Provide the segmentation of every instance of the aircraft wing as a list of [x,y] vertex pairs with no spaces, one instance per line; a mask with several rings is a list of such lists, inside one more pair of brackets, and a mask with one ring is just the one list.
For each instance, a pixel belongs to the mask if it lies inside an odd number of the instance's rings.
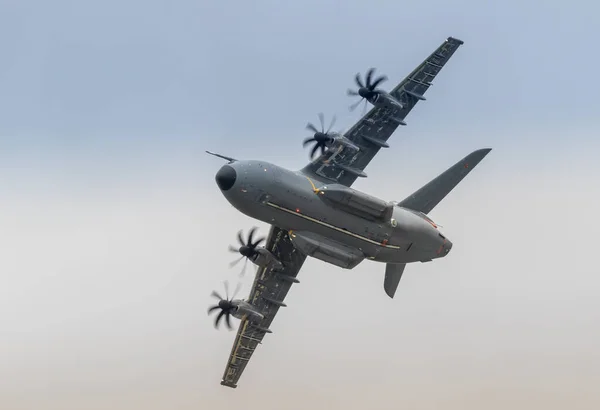
[[[409,113],[429,88],[433,79],[437,76],[443,67],[464,41],[449,36],[441,45],[389,93],[393,97],[403,104],[404,108],[382,108],[374,107],[343,135],[361,149],[357,152],[350,148],[345,148],[340,152],[327,152],[319,157],[302,169],[302,172],[318,179],[334,181],[347,186],[351,186],[357,178],[357,174],[364,170],[382,146],[387,146],[386,142],[399,125],[405,125],[404,120]],[[326,159],[330,163],[323,163]]]
[[261,343],[264,336],[280,307],[285,307],[283,301],[293,283],[298,283],[296,277],[307,256],[297,250],[292,243],[287,232],[272,225],[267,242],[266,249],[272,252],[284,265],[283,269],[275,270],[264,268],[258,270],[247,301],[260,309],[265,317],[259,326],[254,326],[246,319],[241,320],[221,383],[225,386],[235,388],[245,368],[257,347]]

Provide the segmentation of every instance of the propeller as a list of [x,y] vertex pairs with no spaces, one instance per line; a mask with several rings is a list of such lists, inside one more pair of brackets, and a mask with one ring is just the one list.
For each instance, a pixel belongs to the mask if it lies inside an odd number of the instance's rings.
[[225,317],[225,322],[230,331],[233,328],[231,324],[230,319],[231,315],[237,310],[237,306],[233,302],[233,300],[239,291],[242,284],[238,283],[235,291],[230,300],[229,295],[229,285],[227,281],[224,282],[226,297],[224,298],[214,290],[210,295],[220,300],[219,301],[218,304],[213,306],[209,307],[208,312],[209,316],[213,312],[220,309],[221,310],[216,317],[214,325],[217,330],[222,318]]
[[315,143],[310,153],[311,161],[320,147],[322,156],[323,155],[327,146],[327,144],[332,142],[335,138],[329,133],[335,123],[336,119],[336,116],[333,116],[330,124],[326,132],[324,126],[324,117],[323,113],[319,113],[318,115],[320,122],[321,128],[321,132],[311,123],[307,123],[306,129],[314,132],[313,136],[305,139],[303,142],[303,147],[305,147],[311,143]]
[[239,258],[235,260],[230,263],[230,267],[234,267],[236,265],[244,258],[246,258],[242,271],[240,274],[241,277],[245,272],[246,268],[248,259],[255,257],[258,253],[256,247],[266,239],[264,237],[260,238],[253,242],[255,232],[257,228],[253,227],[248,234],[247,240],[245,242],[241,230],[237,234],[238,241],[241,246],[237,248],[230,244],[229,248],[230,252],[242,254]]
[[366,108],[366,102],[370,101],[379,95],[380,91],[376,87],[381,83],[387,80],[387,77],[383,75],[377,78],[373,82],[373,75],[376,68],[372,68],[367,71],[365,79],[365,83],[363,83],[358,72],[355,77],[355,81],[358,86],[358,91],[350,89],[348,89],[347,94],[350,96],[360,96],[361,99],[349,107],[351,112],[365,99],[365,110]]

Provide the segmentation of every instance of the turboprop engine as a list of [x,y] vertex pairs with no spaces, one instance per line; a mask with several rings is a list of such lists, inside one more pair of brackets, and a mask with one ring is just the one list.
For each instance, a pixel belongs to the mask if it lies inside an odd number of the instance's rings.
[[319,149],[321,150],[321,155],[325,154],[326,150],[333,151],[341,150],[345,147],[358,151],[359,147],[351,142],[350,140],[339,133],[331,132],[331,129],[335,123],[337,117],[333,116],[329,129],[325,130],[324,125],[324,117],[323,113],[318,113],[321,127],[320,131],[311,123],[307,124],[306,128],[314,133],[313,136],[306,138],[303,143],[304,148],[305,147],[313,142],[314,144],[310,152],[311,161]]
[[224,282],[225,290],[225,298],[224,298],[214,290],[211,295],[219,300],[218,304],[209,307],[208,314],[220,309],[221,310],[215,319],[214,325],[216,329],[224,316],[225,322],[230,331],[233,327],[230,320],[231,316],[238,319],[246,317],[253,323],[258,323],[265,318],[254,306],[244,300],[234,298],[240,290],[240,283],[237,287],[230,300],[229,297],[228,287],[228,282]]
[[249,260],[258,267],[266,267],[281,268],[282,266],[281,262],[270,252],[265,248],[258,245],[264,241],[264,237],[254,240],[254,235],[257,228],[253,227],[249,232],[246,242],[244,239],[241,231],[238,232],[238,241],[241,246],[237,248],[231,245],[229,247],[230,252],[241,254],[240,258],[230,263],[230,268],[236,265],[244,258],[246,258],[240,276],[244,275],[247,265],[247,261]]

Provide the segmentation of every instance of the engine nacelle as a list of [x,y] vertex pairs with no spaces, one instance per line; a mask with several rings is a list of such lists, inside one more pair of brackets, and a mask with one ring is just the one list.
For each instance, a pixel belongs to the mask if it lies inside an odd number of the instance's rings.
[[264,319],[264,315],[257,310],[253,305],[244,300],[234,300],[233,302],[236,306],[236,310],[231,314],[235,317],[239,319],[246,317],[252,322],[257,323]]
[[380,199],[340,184],[330,184],[319,188],[319,198],[330,203],[334,206],[349,213],[371,220],[385,222],[390,221],[394,208],[393,203]]
[[335,134],[335,138],[334,136],[333,139],[329,144],[329,148],[332,152],[340,148],[344,148],[347,147],[359,152],[360,148],[358,146],[353,143],[347,138],[340,134]]
[[283,266],[281,262],[269,251],[265,248],[263,246],[255,248],[256,253],[251,259],[252,262],[259,267],[265,267],[277,269],[281,269]]
[[378,107],[384,108],[386,107],[394,109],[404,109],[404,104],[398,100],[388,93],[380,90],[376,96],[369,101],[373,104]]

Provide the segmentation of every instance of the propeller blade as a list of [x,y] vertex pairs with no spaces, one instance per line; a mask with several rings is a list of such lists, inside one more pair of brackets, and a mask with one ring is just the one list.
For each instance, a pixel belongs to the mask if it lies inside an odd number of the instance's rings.
[[252,246],[254,248],[256,247],[266,239],[263,237],[262,237],[260,238],[253,243]]
[[372,84],[371,85],[372,76],[375,70],[375,68],[370,68],[367,73],[366,78],[366,88],[372,89],[373,88],[374,88]]
[[229,267],[231,268],[237,265],[244,257],[243,255],[241,256],[237,259],[231,262],[230,261]]
[[350,96],[357,96],[360,94],[357,91],[350,89],[347,90],[347,95]]
[[327,135],[330,132],[334,125],[337,119],[336,115],[334,115],[326,132]]
[[252,240],[255,232],[257,228],[256,227],[252,227],[250,231],[248,236],[248,240],[246,244],[247,246],[252,247]]
[[387,81],[387,77],[385,76],[380,76],[380,77],[376,79],[374,83],[372,84],[371,88],[372,90],[376,88],[379,84],[385,81]]
[[303,147],[305,147],[311,143],[312,142],[317,140],[313,137],[308,137],[310,138],[306,138],[303,142]]
[[230,318],[230,314],[226,314],[225,317],[226,324],[229,330],[232,330],[233,326],[231,325]]
[[219,322],[220,322],[222,318],[225,314],[225,313],[222,309],[221,312],[217,315],[214,323],[214,327],[218,329]]
[[211,294],[211,296],[212,296],[220,300],[224,299],[215,291],[214,290]]
[[232,245],[230,245],[228,249],[229,249],[229,251],[233,253],[237,253],[239,252],[239,248],[236,248]]
[[241,245],[242,246],[246,245],[245,244],[242,234],[242,230],[241,229],[238,233],[237,238],[238,236],[238,240]]
[[366,98],[364,101],[364,105],[362,115],[364,116],[366,114],[368,105],[367,102]]
[[319,132],[318,131],[318,130],[312,123],[308,123],[306,127],[306,129],[315,133]]
[[313,158],[316,152],[319,148],[321,145],[321,143],[318,143],[314,145],[311,151],[310,156],[311,160]]
[[355,80],[356,84],[360,87],[358,88],[363,88],[364,86],[362,82],[360,77],[360,73],[357,73],[355,77]]
[[354,111],[361,102],[362,102],[364,98],[362,98],[350,106],[350,111]]
[[321,128],[321,132],[324,132],[324,115],[321,111],[319,114],[318,112],[319,121],[320,119]]
[[224,281],[224,284],[226,296],[226,300],[230,300],[229,297],[229,283],[228,281]]
[[221,308],[217,305],[210,307],[207,312],[209,314],[216,310],[220,309]]
[[243,277],[245,274],[246,269],[248,260],[246,257],[246,260],[245,260],[241,271],[239,275],[241,277]]
[[238,283],[232,297],[232,299],[236,299],[235,298],[241,289],[242,284],[240,283],[242,282],[238,282]]

